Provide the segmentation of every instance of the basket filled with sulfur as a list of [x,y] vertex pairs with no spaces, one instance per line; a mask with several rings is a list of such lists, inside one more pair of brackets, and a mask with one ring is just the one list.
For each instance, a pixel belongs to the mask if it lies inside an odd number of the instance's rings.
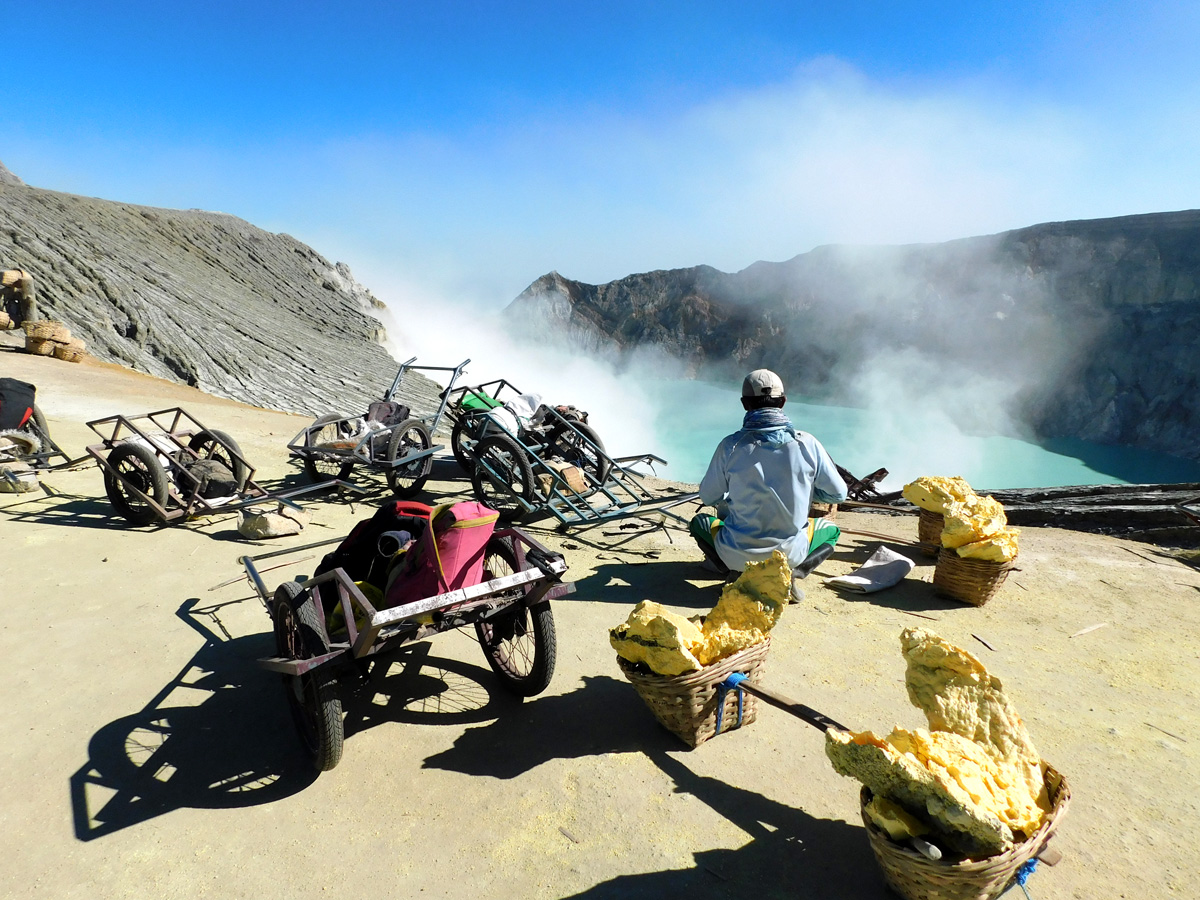
[[755,698],[737,686],[743,677],[753,683],[760,681],[770,643],[768,633],[778,620],[788,600],[792,574],[786,558],[777,551],[764,562],[750,564],[738,579],[724,588],[718,604],[705,616],[683,617],[650,600],[638,604],[625,622],[610,630],[610,641],[618,655],[618,666],[660,723],[692,748],[718,734],[753,722],[758,712]]
[[1071,794],[1065,778],[1041,758],[999,678],[989,673],[977,658],[925,629],[904,629],[899,640],[907,666],[905,682],[910,701],[924,712],[929,727],[908,729],[897,726],[885,736],[834,728],[826,731],[826,753],[837,772],[861,781],[860,810],[869,842],[887,884],[907,900],[994,900],[1016,880],[1027,878],[1034,857],[1055,861],[1044,851],[1066,813]]

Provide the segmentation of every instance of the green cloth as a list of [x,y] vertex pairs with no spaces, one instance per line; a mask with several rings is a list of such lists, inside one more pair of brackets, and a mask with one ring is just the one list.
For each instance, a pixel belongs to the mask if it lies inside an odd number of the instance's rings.
[[463,396],[461,403],[461,408],[469,410],[479,410],[484,411],[495,408],[501,405],[499,401],[479,391],[469,390]]

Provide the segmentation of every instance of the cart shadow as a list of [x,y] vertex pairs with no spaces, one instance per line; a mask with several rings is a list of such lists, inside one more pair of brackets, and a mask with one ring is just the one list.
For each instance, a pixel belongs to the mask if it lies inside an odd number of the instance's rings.
[[[638,561],[605,563],[597,566],[593,573],[575,582],[576,588],[576,599],[630,606],[647,599],[673,606],[682,606],[708,610],[717,602],[724,579],[701,569],[698,561]],[[695,585],[692,581],[705,581],[704,585]]]
[[[106,499],[58,493],[54,495],[39,495],[26,500],[0,507],[0,515],[8,516],[12,521],[27,522],[76,528],[87,528],[109,530],[134,530],[153,531],[165,526],[161,522],[145,526],[133,526],[114,514],[112,506]],[[39,507],[38,503],[47,504]]]
[[428,641],[409,645],[372,664],[367,678],[356,688],[342,691],[345,737],[386,723],[449,725],[486,721],[521,705],[518,700],[506,705],[507,696],[492,687],[494,677],[489,669],[466,662],[430,655],[431,645]]
[[299,745],[276,680],[256,667],[255,660],[273,652],[270,635],[253,635],[224,641],[199,622],[195,615],[199,600],[188,600],[178,614],[205,636],[205,644],[141,711],[119,718],[99,729],[88,743],[88,759],[68,780],[76,839],[90,841],[184,808],[238,808],[274,802],[301,791],[315,780],[316,773]]
[[715,849],[695,852],[695,867],[619,876],[571,896],[591,900],[657,900],[662,897],[715,898],[788,898],[825,896],[874,900],[890,897],[873,865],[869,864],[870,853],[864,829],[838,820],[823,819],[715,778],[698,775],[681,761],[665,753],[651,751],[646,755],[675,782],[674,793],[691,795],[753,837],[751,841],[738,849]]
[[583,676],[583,687],[567,694],[545,696],[522,702],[516,698],[499,698],[496,717],[485,725],[463,732],[450,749],[426,758],[421,768],[453,771],[468,775],[511,780],[553,759],[573,759],[617,753],[654,751],[660,753],[681,747],[679,741],[655,723],[628,682],[607,676]]

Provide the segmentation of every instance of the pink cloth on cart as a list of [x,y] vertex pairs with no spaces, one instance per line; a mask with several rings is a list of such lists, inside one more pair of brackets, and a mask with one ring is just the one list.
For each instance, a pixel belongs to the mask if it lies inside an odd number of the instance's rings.
[[482,580],[485,550],[499,516],[497,512],[476,501],[467,501],[436,508],[431,517],[431,523],[389,578],[385,594],[384,607],[390,608],[477,584]]

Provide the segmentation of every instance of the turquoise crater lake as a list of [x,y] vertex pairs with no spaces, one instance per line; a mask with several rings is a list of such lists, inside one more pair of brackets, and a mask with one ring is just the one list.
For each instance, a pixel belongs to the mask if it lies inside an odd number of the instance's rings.
[[[885,486],[893,491],[920,475],[961,475],[978,490],[1091,484],[1200,482],[1200,463],[1151,451],[1064,439],[1035,443],[1010,437],[967,435],[958,430],[950,419],[937,411],[902,409],[870,410],[810,404],[789,399],[786,409],[797,428],[815,434],[838,463],[860,477],[882,467],[891,472]],[[659,412],[655,433],[662,455],[670,463],[658,473],[673,480],[695,483],[701,478],[721,437],[740,428],[742,413],[737,389],[690,381],[671,384],[672,402]]]

